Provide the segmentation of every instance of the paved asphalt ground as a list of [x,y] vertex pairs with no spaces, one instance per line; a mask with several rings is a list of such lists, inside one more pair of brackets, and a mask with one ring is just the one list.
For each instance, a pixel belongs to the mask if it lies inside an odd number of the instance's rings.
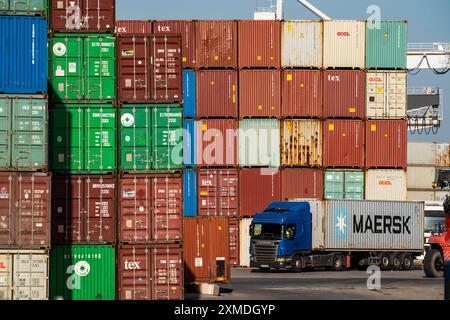
[[287,273],[283,272],[269,273],[252,272],[247,269],[232,269],[232,282],[221,286],[221,293],[219,297],[191,294],[187,294],[186,298],[194,300],[266,300],[270,299],[279,300],[387,300],[417,299],[422,300],[444,300],[444,278],[436,279],[425,278],[423,270],[418,269],[411,271],[391,271],[382,273],[381,282],[381,289],[373,291],[367,289],[367,280],[369,275],[362,271],[347,271],[339,272],[317,271],[298,273]]

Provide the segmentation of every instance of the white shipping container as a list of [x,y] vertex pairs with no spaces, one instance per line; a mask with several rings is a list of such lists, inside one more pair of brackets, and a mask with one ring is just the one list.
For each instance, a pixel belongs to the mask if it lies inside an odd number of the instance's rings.
[[292,67],[305,67],[322,68],[323,62],[323,53],[322,55],[323,47],[323,22],[319,21],[292,21],[284,21],[282,25],[282,66],[287,68]]
[[407,150],[408,158],[408,166],[412,165],[417,166],[434,166],[436,161],[436,144],[431,142],[409,142]]
[[0,300],[48,300],[48,279],[49,257],[48,252],[41,250],[0,250]]
[[368,72],[366,76],[367,93],[366,102],[367,107],[366,111],[368,119],[405,119],[407,115],[407,75],[406,71],[380,71],[376,72]]
[[251,218],[242,218],[240,221],[240,227],[239,231],[240,235],[239,241],[240,249],[240,266],[249,268],[250,266],[250,246],[251,242],[250,231],[250,227],[253,219]]
[[435,191],[434,201],[438,201],[443,203],[448,195],[449,196],[450,196],[450,192],[448,191]]
[[366,197],[365,195],[366,200],[376,200],[399,201],[407,201],[407,173],[403,170],[368,170],[366,173],[365,185]]
[[435,191],[430,191],[432,190],[426,191],[412,191],[408,190],[407,196],[407,200],[410,201],[435,201]]
[[436,143],[436,160],[435,165],[438,167],[450,167],[450,144],[448,143]]
[[408,166],[407,183],[407,189],[409,190],[424,191],[428,191],[432,190],[432,186],[436,179],[436,168],[432,166],[428,167]]
[[366,25],[366,21],[342,20],[332,20],[330,21],[324,21],[324,47],[323,66],[325,69],[330,68],[337,68],[341,67],[348,68],[354,68],[365,69],[365,45]]

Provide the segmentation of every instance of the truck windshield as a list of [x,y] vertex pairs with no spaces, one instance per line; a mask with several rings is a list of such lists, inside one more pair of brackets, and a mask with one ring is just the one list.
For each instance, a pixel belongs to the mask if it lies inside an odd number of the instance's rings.
[[254,224],[252,230],[252,237],[255,239],[279,240],[283,239],[282,238],[283,230],[283,226],[279,224]]
[[445,217],[443,216],[426,216],[425,219],[425,232],[429,232],[440,233],[445,229]]

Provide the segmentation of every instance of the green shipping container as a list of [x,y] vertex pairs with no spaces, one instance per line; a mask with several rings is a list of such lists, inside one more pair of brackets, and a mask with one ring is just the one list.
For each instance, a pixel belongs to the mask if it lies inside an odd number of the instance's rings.
[[366,69],[407,69],[407,21],[380,21],[380,28],[378,28],[373,24],[367,22],[366,49]]
[[120,168],[123,172],[132,173],[170,172],[180,170],[183,166],[183,132],[182,109],[180,105],[176,104],[165,105],[159,104],[157,105],[123,105],[120,111]]
[[51,96],[53,101],[76,102],[88,101],[91,102],[102,102],[115,100],[116,62],[116,41],[114,36],[103,34],[88,34],[84,35],[78,34],[59,34],[49,40],[50,59],[49,64],[49,74],[51,86]]
[[326,170],[325,173],[325,199],[342,200],[364,200],[364,172],[361,170]]
[[27,0],[23,1],[13,0],[2,0],[0,3],[0,15],[22,15],[37,16],[35,15],[48,16],[48,0]]
[[14,96],[8,95],[0,95],[0,171],[47,171],[48,167],[48,101],[44,96],[40,95],[31,96],[23,95]]
[[110,246],[92,245],[79,245],[75,246],[56,246],[52,248],[50,263],[50,300],[115,300],[115,248]]
[[116,161],[117,142],[116,141],[116,110],[111,104],[67,105],[57,105],[50,111],[50,117],[51,169],[56,172],[75,174],[106,174],[114,172],[117,168]]

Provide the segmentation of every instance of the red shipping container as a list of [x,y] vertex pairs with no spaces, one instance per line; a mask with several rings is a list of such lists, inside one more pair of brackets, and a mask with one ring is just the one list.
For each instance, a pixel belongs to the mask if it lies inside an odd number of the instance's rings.
[[120,189],[119,194],[119,242],[123,244],[144,244],[155,241],[177,242],[181,241],[183,237],[182,226],[182,178],[180,174],[166,175],[124,175],[119,180]]
[[363,121],[355,120],[326,120],[324,123],[323,133],[324,133],[324,152],[323,157],[324,167],[328,168],[337,167],[362,168],[364,167],[364,158],[365,126]]
[[324,78],[324,116],[327,118],[354,118],[365,119],[365,97],[366,88],[365,84],[366,78],[365,71],[343,70],[330,70],[323,72]]
[[200,118],[238,118],[238,95],[237,91],[238,85],[238,71],[217,70],[215,71],[199,71],[196,73],[197,93],[197,117]]
[[119,101],[131,103],[172,103],[182,101],[182,77],[181,54],[181,37],[175,35],[171,36],[132,34],[134,35],[119,35],[118,42],[118,70],[119,78],[118,87]]
[[366,122],[366,168],[407,168],[407,121],[403,120],[376,120]]
[[237,68],[237,21],[225,20],[212,20],[208,21],[199,21],[195,22],[195,30],[197,59],[196,60],[198,68],[212,68],[216,67],[223,68]]
[[184,218],[184,260],[185,280],[187,283],[198,282],[202,283],[223,282],[228,282],[230,279],[230,251],[229,228],[229,219],[222,217],[201,217],[197,218]]
[[286,201],[294,199],[323,199],[324,179],[323,171],[319,169],[299,168],[286,168],[281,172],[282,188],[282,200]]
[[118,247],[118,282],[117,297],[121,300],[184,300],[184,272],[183,251],[181,245],[177,244],[157,244],[155,245],[131,245]]
[[281,33],[280,29],[281,25],[280,21],[273,21],[243,20],[238,22],[238,40],[239,68],[275,68],[279,69],[281,65],[281,41],[280,39]]
[[323,83],[322,72],[318,70],[284,70],[282,74],[282,117],[287,118],[303,117],[320,118],[323,114]]
[[187,20],[173,20],[169,21],[153,21],[153,32],[156,34],[180,34],[182,38],[182,61],[183,69],[189,68],[193,70],[196,66],[196,46],[195,27],[194,22]]
[[117,34],[151,34],[152,32],[152,22],[147,20],[117,20],[116,23],[115,29]]
[[281,201],[281,173],[276,169],[271,169],[267,168],[263,169],[257,168],[252,168],[250,169],[244,169],[240,171],[239,180],[240,204],[240,215],[244,217],[250,217],[266,209],[269,204],[274,201]]
[[112,176],[88,175],[60,175],[53,178],[53,191],[52,214],[53,224],[52,241],[56,244],[103,244],[107,243],[112,244],[116,243],[116,179]]
[[79,0],[74,1],[54,0],[50,0],[50,30],[53,32],[60,32],[67,33],[71,32],[76,33],[113,33],[115,30],[115,0],[103,0],[99,1]]
[[239,74],[239,89],[240,111],[240,117],[244,118],[259,117],[274,117],[279,118],[281,115],[281,72],[272,70],[242,70]]
[[197,165],[200,167],[236,167],[238,164],[238,125],[237,120],[215,119],[211,119],[207,120],[201,120],[196,122],[196,132],[195,138],[197,142],[196,153]]
[[238,210],[239,198],[238,189],[239,185],[238,180],[238,170],[198,170],[198,210],[199,216],[223,216],[234,217],[238,216]]
[[43,173],[0,173],[0,245],[2,249],[32,249],[49,248],[51,244],[50,240],[51,236],[50,228],[51,222],[51,176]]
[[229,221],[229,225],[230,257],[230,265],[233,267],[237,267],[241,264],[239,264],[240,255],[239,236],[239,220],[236,218],[230,218]]

